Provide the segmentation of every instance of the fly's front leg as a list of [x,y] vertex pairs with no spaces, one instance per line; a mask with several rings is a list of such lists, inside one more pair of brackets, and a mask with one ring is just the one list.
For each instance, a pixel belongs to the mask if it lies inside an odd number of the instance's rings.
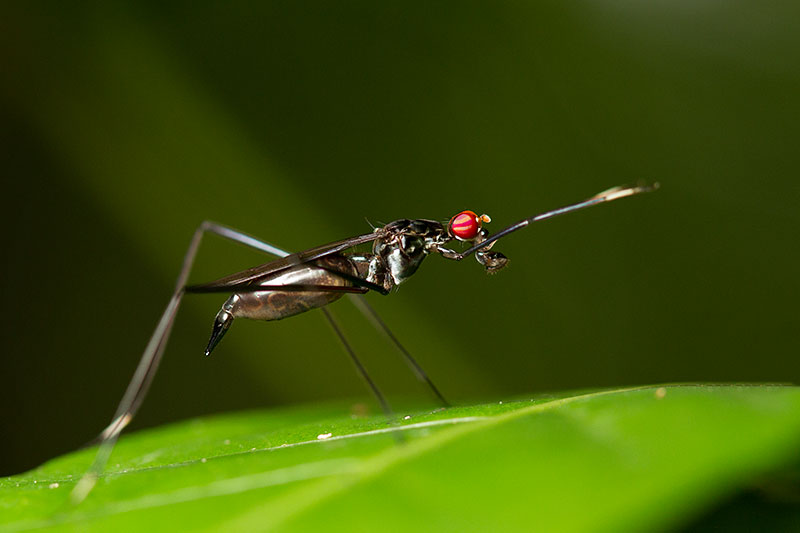
[[437,246],[436,250],[440,255],[446,259],[458,261],[462,260],[464,257],[463,255],[450,249],[446,248],[442,246]]
[[[506,266],[508,262],[508,258],[502,253],[490,250],[496,242],[491,242],[484,248],[478,249],[475,253],[476,258],[485,268],[487,273],[493,274]],[[479,244],[488,238],[488,231],[485,229],[481,229],[476,239],[476,244]]]
[[[508,263],[508,259],[504,254],[495,251],[491,251],[494,241],[489,243],[486,247],[476,250],[475,255],[477,261],[485,267],[487,273],[495,273],[505,267]],[[465,256],[463,254],[439,245],[435,250],[446,259],[461,261]],[[478,245],[489,237],[487,229],[481,229],[475,240],[475,244]]]

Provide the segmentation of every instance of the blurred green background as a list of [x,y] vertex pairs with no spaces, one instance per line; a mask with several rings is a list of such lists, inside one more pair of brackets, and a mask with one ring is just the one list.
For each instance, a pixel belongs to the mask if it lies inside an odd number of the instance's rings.
[[[458,264],[430,257],[412,280],[388,297],[370,295],[370,300],[447,395],[458,403],[563,389],[677,381],[798,381],[800,181],[800,38],[797,2],[600,2],[385,3],[269,2],[115,2],[96,5],[5,1],[0,8],[0,148],[5,206],[0,411],[0,475],[18,472],[88,442],[109,421],[168,297],[191,233],[203,219],[217,220],[294,251],[370,230],[368,225],[406,217],[446,219],[463,208],[492,214],[494,231],[525,216],[586,198],[609,187],[642,179],[662,182],[661,191],[539,224],[505,239],[495,247],[512,259],[506,271],[488,277],[472,259]],[[201,356],[223,295],[186,298],[164,362],[133,428],[214,412],[351,397],[376,407],[318,311],[273,324],[238,321],[211,359]],[[388,344],[343,301],[331,307],[397,409],[433,403]],[[212,237],[203,246],[193,280],[200,282],[263,262],[263,256]]]

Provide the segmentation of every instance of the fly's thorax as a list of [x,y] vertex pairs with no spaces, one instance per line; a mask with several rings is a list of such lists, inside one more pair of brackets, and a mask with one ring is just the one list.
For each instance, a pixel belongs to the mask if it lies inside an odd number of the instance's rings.
[[417,271],[422,261],[432,248],[447,234],[443,225],[436,221],[420,219],[416,220],[400,219],[385,226],[386,237],[376,241],[373,250],[375,255],[380,258],[383,267],[387,270],[395,285],[402,283]]

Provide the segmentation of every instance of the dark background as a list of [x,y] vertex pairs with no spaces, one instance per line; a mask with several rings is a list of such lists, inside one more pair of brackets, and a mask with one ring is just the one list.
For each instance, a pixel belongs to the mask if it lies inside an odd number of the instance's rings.
[[[586,198],[613,185],[644,180],[661,182],[661,191],[543,223],[506,238],[496,246],[512,259],[508,269],[491,278],[472,260],[458,264],[430,257],[415,277],[390,296],[369,298],[442,389],[455,402],[491,400],[561,389],[682,381],[797,381],[800,377],[798,346],[800,151],[800,38],[797,2],[606,2],[378,3],[277,3],[119,2],[101,5],[22,2],[0,6],[0,156],[4,205],[0,387],[0,475],[18,472],[82,445],[108,423],[170,292],[190,235],[202,219],[215,219],[294,251],[370,230],[368,225],[405,217],[446,219],[464,208],[492,214],[494,231],[525,216]],[[319,311],[272,324],[238,321],[211,359],[201,356],[222,295],[187,298],[159,374],[133,428],[214,412],[359,397],[376,409]],[[395,406],[433,405],[385,340],[361,320],[346,301],[332,307]],[[210,237],[192,279],[201,282],[263,261],[262,256]]]

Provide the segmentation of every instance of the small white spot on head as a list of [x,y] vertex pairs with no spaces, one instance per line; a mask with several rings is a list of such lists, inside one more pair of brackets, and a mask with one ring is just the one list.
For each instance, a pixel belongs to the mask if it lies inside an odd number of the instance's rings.
[[39,482],[36,480],[34,480],[33,483],[36,484]]
[[256,451],[257,448],[253,447],[250,451]]
[[409,415],[407,415],[402,418],[405,420],[410,420],[411,418],[411,416]]
[[661,388],[656,389],[654,394],[657,399],[662,399],[666,396],[667,392],[667,389],[663,387],[659,387]]
[[57,483],[51,483],[49,486],[50,489],[55,489],[59,487],[59,483],[55,482]]
[[324,440],[330,438],[332,435],[332,433],[325,433],[323,434],[319,434],[317,437],[318,440]]
[[206,463],[207,461],[207,459],[206,458],[202,458],[201,461],[201,463]]
[[503,401],[499,401],[499,405],[502,405],[503,403]]

